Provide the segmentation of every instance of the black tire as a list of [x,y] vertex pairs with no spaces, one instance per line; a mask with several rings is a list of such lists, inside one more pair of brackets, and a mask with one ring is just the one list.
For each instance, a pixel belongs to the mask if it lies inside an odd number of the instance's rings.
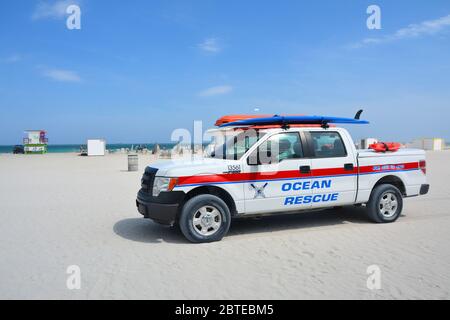
[[[388,184],[382,184],[375,187],[372,192],[368,203],[367,204],[366,208],[369,219],[377,223],[390,223],[394,222],[398,219],[401,214],[403,207],[403,198],[401,193],[398,188],[392,185]],[[382,200],[390,200],[391,204],[386,207],[382,202]],[[394,198],[396,205],[392,205],[394,202]],[[383,210],[385,212],[383,215]]]
[[[227,234],[231,223],[231,216],[229,208],[223,200],[216,196],[207,194],[206,194],[193,197],[184,204],[179,219],[179,227],[184,236],[190,241],[194,243],[199,243],[219,241]],[[209,229],[200,225],[194,226],[194,216],[197,218],[203,214],[198,211],[206,207],[206,211],[213,210],[209,213],[218,215],[213,218],[212,222],[220,225],[214,232],[212,225]],[[206,230],[215,233],[208,235],[201,234],[201,230]],[[215,208],[219,213],[218,213],[211,208]]]

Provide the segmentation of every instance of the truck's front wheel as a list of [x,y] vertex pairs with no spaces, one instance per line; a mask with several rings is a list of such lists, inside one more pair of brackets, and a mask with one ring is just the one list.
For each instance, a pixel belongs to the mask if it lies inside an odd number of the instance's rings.
[[392,185],[388,184],[382,184],[375,187],[373,191],[367,204],[367,211],[369,218],[373,221],[377,223],[387,223],[396,221],[400,215],[402,211],[403,205],[403,200],[402,195],[398,188]]
[[196,243],[217,241],[221,240],[228,231],[231,223],[231,216],[229,208],[223,200],[218,197],[207,194],[196,196],[187,201],[183,207],[179,219],[179,226],[184,236],[190,241]]

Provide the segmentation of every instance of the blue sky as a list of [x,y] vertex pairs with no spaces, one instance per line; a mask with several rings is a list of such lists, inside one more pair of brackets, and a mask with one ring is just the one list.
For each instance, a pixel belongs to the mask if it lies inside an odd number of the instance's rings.
[[[450,4],[449,0],[417,1],[249,1],[208,1],[204,0],[188,1],[108,1],[104,0],[55,1],[5,0],[0,3],[0,144],[20,143],[24,129],[46,129],[51,143],[83,143],[88,137],[104,137],[109,142],[169,142],[171,133],[176,128],[190,128],[193,120],[203,120],[206,126],[212,126],[215,119],[224,114],[251,113],[258,107],[262,113],[292,113],[352,116],[360,107],[365,109],[364,118],[372,122],[369,126],[350,128],[355,137],[374,136],[385,140],[404,141],[421,136],[450,138],[450,127],[446,118],[450,117]],[[81,30],[67,30],[65,9],[72,2],[81,7]],[[367,7],[376,3],[381,9],[382,30],[370,30],[366,27]]]

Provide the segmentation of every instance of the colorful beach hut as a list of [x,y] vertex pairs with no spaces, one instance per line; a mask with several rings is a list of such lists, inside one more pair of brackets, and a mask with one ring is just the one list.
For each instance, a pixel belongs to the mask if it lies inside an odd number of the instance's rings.
[[25,133],[26,136],[23,140],[24,150],[25,154],[43,154],[47,153],[48,141],[45,130],[26,130]]

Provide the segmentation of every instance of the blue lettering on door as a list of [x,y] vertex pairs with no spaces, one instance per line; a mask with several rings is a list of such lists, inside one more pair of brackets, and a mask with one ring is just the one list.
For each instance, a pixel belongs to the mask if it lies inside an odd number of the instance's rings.
[[337,201],[339,193],[333,193],[331,194],[322,194],[311,196],[310,195],[304,196],[300,196],[286,197],[284,201],[284,206],[290,205],[311,204],[309,203],[333,202]]
[[312,181],[307,181],[291,183],[284,183],[281,187],[281,188],[283,192],[292,191],[309,190],[320,189],[327,189],[331,188],[331,186],[332,180],[316,180]]

